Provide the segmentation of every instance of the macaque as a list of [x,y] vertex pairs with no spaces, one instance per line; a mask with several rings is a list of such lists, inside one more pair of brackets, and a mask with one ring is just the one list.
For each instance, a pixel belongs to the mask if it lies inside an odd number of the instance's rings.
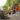
[[15,4],[13,10],[13,14],[17,13],[15,12],[18,11],[18,4]]

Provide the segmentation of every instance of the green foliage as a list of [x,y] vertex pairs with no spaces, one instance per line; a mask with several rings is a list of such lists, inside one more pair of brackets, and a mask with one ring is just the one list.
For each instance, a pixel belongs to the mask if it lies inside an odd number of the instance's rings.
[[8,9],[9,6],[10,8],[13,2],[13,6],[15,3],[19,3],[19,0],[7,0],[7,1],[3,8]]

